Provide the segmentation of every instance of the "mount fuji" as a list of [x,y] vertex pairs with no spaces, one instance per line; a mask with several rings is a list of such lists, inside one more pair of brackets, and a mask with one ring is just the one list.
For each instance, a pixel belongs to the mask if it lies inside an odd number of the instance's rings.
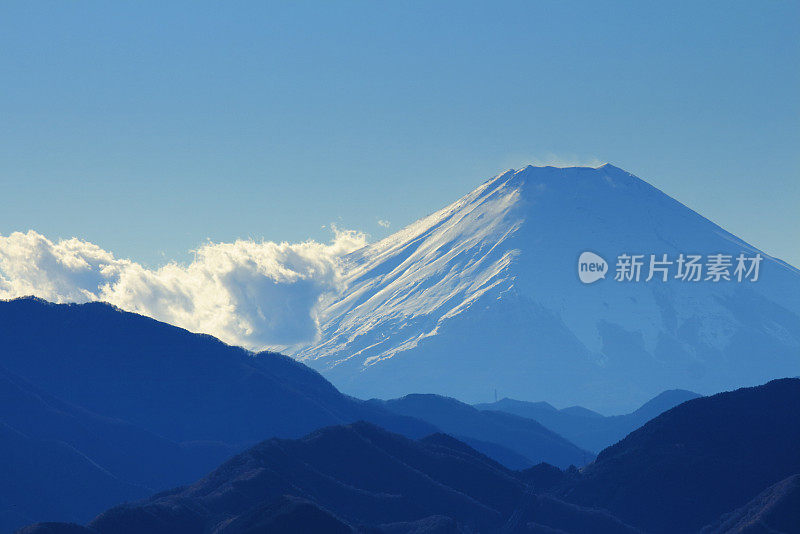
[[[547,400],[560,407],[578,404],[603,412],[625,412],[665,390],[681,388],[705,394],[768,381],[773,378],[800,375],[800,271],[746,243],[630,173],[608,164],[595,168],[528,167],[502,173],[445,208],[380,241],[353,252],[345,258],[344,291],[324,298],[318,312],[321,336],[308,346],[283,348],[297,359],[319,370],[339,388],[354,396],[389,398],[413,392],[433,392],[473,403],[494,400],[495,395],[523,400]],[[675,260],[679,254],[731,255],[734,261],[739,254],[763,256],[757,280],[686,281],[677,278],[674,263],[665,282],[659,274],[645,282],[650,254]],[[589,285],[578,278],[578,257],[587,250],[608,261],[608,275]],[[641,281],[615,281],[613,270],[621,254],[644,255]]]

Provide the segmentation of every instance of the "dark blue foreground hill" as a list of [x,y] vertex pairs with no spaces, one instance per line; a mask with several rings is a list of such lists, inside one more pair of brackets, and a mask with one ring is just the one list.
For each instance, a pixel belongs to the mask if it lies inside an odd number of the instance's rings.
[[800,531],[800,473],[787,478],[771,486],[746,504],[738,509],[723,516],[716,522],[703,529],[701,534],[758,534],[789,533]]
[[5,513],[0,521],[0,532],[6,532],[16,525],[27,523],[33,519],[82,518],[92,517],[99,510],[126,500],[145,497],[163,486],[166,481],[190,481],[198,476],[198,471],[204,466],[215,465],[236,452],[235,448],[221,444],[193,442],[177,443],[120,420],[101,416],[56,399],[0,367],[0,481],[0,502]]
[[285,356],[269,353],[255,355],[207,336],[198,335],[99,303],[79,305],[55,305],[34,298],[0,302],[0,455],[6,460],[0,463],[0,532],[7,532],[30,522],[52,520],[84,522],[111,505],[195,480],[235,453],[270,436],[298,437],[323,426],[367,420],[406,435],[419,438],[438,429],[422,421],[406,418],[343,395],[317,373]]
[[[276,353],[254,353],[101,303],[58,305],[32,298],[0,302],[0,454],[15,461],[0,464],[0,474],[5,483],[0,490],[0,533],[37,521],[68,520],[83,523],[110,505],[194,481],[237,452],[270,437],[297,438],[322,427],[364,420],[414,439],[437,432],[440,428],[425,421],[395,413],[378,404],[365,402],[341,394],[314,370]],[[483,451],[516,467],[529,461],[492,437],[476,429],[466,433],[485,436],[488,441],[479,443]],[[559,449],[529,460],[559,463]],[[562,439],[558,445],[578,459],[577,447]],[[539,426],[520,419],[522,426]]]
[[105,416],[121,419],[175,441],[211,440],[243,445],[255,443],[269,436],[297,437],[326,425],[365,419],[402,433],[420,436],[429,433],[434,427],[398,416],[343,395],[316,372],[290,358],[274,353],[253,354],[241,348],[229,346],[210,336],[200,335],[100,303],[56,305],[37,299],[27,298],[0,303],[0,365],[54,397]]
[[[604,512],[589,510],[548,497],[535,495],[514,473],[448,435],[438,434],[414,441],[365,422],[322,429],[298,440],[270,439],[236,456],[193,485],[155,496],[145,501],[111,508],[89,524],[87,531],[102,534],[177,534],[199,532],[218,534],[239,534],[261,532],[360,532],[367,533],[506,532],[529,533],[543,532],[631,534],[637,532]],[[302,505],[304,513],[291,513]]]
[[800,472],[800,379],[780,379],[758,387],[741,389],[688,401],[655,418],[617,444],[602,451],[595,462],[583,470],[582,475],[561,487],[555,494],[579,505],[604,508],[629,523],[651,532],[669,534],[693,532],[744,505],[770,486]]

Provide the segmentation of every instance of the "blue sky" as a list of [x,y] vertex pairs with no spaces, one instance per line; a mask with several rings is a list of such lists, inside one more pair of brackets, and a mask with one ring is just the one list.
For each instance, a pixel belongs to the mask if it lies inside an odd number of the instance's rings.
[[5,2],[0,9],[0,235],[31,228],[53,239],[76,236],[148,265],[189,258],[188,251],[209,239],[328,240],[328,224],[366,231],[375,239],[447,204],[495,173],[528,163],[609,161],[643,178],[739,236],[798,267],[800,259],[800,2],[568,2],[185,2]]

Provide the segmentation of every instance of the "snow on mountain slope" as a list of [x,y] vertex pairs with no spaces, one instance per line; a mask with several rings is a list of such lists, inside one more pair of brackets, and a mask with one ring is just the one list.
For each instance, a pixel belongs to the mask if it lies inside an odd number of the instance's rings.
[[[495,388],[504,396],[533,400],[545,399],[561,405],[581,404],[603,411],[624,411],[667,389],[682,388],[707,393],[800,373],[800,271],[763,253],[759,281],[689,282],[675,279],[646,281],[649,255],[710,254],[753,255],[759,251],[634,176],[609,164],[598,168],[529,167],[499,175],[447,207],[374,244],[355,251],[347,257],[343,293],[324,299],[319,312],[322,334],[317,344],[293,349],[295,357],[319,370],[346,392],[363,397],[393,397],[413,392],[435,392],[470,402],[491,401]],[[584,286],[577,277],[577,257],[586,250],[602,255],[611,270],[605,279]],[[616,259],[621,253],[646,255],[640,282],[618,282],[613,279]]]

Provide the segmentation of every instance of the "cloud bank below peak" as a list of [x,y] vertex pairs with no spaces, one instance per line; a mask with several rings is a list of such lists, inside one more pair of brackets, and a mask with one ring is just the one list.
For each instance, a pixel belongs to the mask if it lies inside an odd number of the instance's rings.
[[309,240],[301,243],[281,243],[240,240],[230,243],[207,243],[196,250],[194,260],[187,265],[171,263],[155,269],[149,269],[131,260],[115,258],[113,254],[90,242],[74,238],[54,242],[33,230],[0,237],[0,300],[32,295],[57,303],[72,302],[105,301],[122,309],[142,314],[196,332],[211,334],[228,343],[244,346],[251,349],[279,348],[313,341],[320,334],[316,308],[321,296],[339,291],[343,256],[365,245],[367,236],[359,232],[334,229],[334,238],[327,244]]

